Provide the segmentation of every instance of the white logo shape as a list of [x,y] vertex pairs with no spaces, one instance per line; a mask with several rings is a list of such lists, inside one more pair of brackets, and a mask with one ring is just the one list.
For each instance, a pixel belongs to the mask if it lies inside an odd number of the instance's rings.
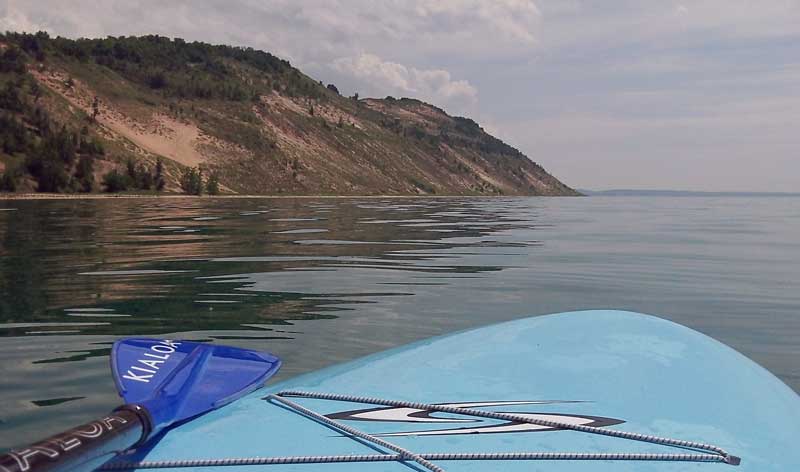
[[[377,433],[376,436],[423,436],[446,435],[502,433],[546,431],[561,429],[522,422],[510,421],[498,424],[492,420],[484,418],[453,418],[433,416],[435,412],[427,410],[402,407],[383,407],[348,411],[330,414],[325,417],[337,420],[418,423],[442,423],[446,424],[459,423],[473,423],[478,425],[443,429]],[[523,417],[587,426],[601,427],[623,423],[623,420],[593,416],[551,413],[512,412]],[[575,401],[486,401],[480,402],[445,403],[436,405],[458,408],[471,408],[566,403],[583,403]]]

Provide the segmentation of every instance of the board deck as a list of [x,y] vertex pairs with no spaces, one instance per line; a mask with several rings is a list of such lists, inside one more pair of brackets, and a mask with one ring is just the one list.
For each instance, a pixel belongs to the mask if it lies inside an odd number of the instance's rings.
[[[800,397],[772,374],[729,347],[689,328],[652,316],[620,311],[586,311],[527,318],[427,340],[267,386],[236,402],[169,431],[150,449],[127,459],[162,460],[357,454],[374,454],[387,451],[344,435],[264,397],[271,393],[293,389],[430,403],[459,404],[491,411],[535,414],[540,418],[708,443],[721,447],[742,459],[741,466],[718,463],[591,461],[441,461],[436,464],[448,471],[661,471],[800,471]],[[292,399],[303,406],[418,453],[457,452],[608,452],[691,453],[684,449],[527,424],[338,401],[310,399]],[[413,463],[364,463],[219,467],[227,471],[383,471],[424,470]]]

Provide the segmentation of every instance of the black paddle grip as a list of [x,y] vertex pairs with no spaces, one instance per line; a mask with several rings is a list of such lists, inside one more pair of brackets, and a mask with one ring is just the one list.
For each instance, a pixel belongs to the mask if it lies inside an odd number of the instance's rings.
[[147,437],[150,430],[150,420],[146,411],[135,405],[126,405],[102,418],[71,429],[29,446],[12,450],[0,456],[0,472],[39,472],[90,471],[95,469],[111,459],[116,455],[134,446]]

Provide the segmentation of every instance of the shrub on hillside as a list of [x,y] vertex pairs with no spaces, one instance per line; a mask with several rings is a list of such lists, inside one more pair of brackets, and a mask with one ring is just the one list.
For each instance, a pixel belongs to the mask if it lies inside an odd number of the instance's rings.
[[119,172],[115,168],[103,176],[103,185],[107,193],[115,193],[128,190],[130,184],[130,180],[128,176]]
[[203,190],[202,171],[197,168],[188,168],[181,177],[180,182],[181,187],[184,193],[195,195],[201,195]]
[[154,189],[158,191],[162,191],[164,187],[163,174],[163,165],[159,159],[153,172],[144,164],[137,165],[131,158],[126,162],[125,171],[121,172],[116,169],[114,169],[103,176],[103,184],[105,191],[111,193],[132,190],[148,191]]
[[92,155],[83,155],[79,158],[74,177],[75,179],[75,187],[78,192],[89,193],[93,191],[95,186],[94,173],[94,159]]
[[12,192],[16,191],[17,187],[17,183],[14,174],[11,170],[7,169],[4,173],[0,174],[0,192]]
[[210,195],[218,195],[220,192],[218,175],[216,173],[211,173],[206,184],[206,192]]

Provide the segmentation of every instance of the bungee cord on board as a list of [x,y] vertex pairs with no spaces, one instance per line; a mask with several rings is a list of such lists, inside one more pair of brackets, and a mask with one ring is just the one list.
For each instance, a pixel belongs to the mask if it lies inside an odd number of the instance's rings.
[[[386,462],[390,461],[407,462],[412,461],[434,472],[445,472],[442,468],[430,461],[498,460],[582,460],[708,462],[720,462],[738,466],[741,460],[718,446],[696,442],[554,421],[506,413],[485,411],[468,408],[358,396],[291,390],[268,395],[266,399],[279,403],[303,415],[350,436],[362,439],[395,452],[383,454],[368,454],[232,458],[146,461],[131,462],[115,461],[104,466],[100,470],[117,470],[260,465],[373,462]],[[667,446],[696,449],[707,453],[608,453],[552,452],[482,453],[426,453],[418,454],[322,415],[286,398],[287,397],[308,398],[409,408],[535,424],[553,428],[566,429]]]

